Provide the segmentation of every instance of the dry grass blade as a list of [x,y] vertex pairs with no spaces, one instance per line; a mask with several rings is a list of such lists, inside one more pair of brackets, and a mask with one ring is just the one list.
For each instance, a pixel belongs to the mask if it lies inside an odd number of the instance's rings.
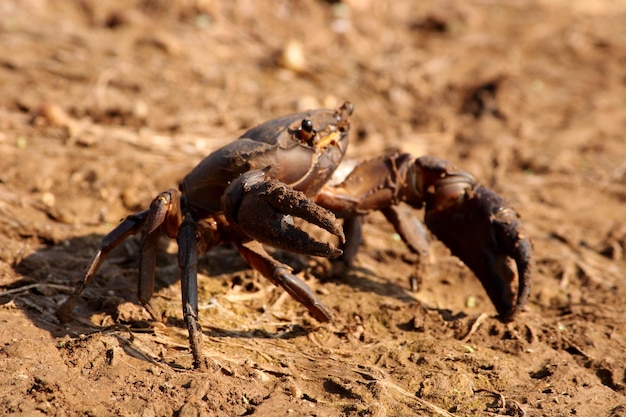
[[478,316],[478,317],[473,323],[469,331],[461,340],[462,342],[466,343],[477,330],[485,319],[489,317],[487,313],[483,313]]
[[0,297],[9,295],[22,293],[28,291],[32,289],[39,288],[53,289],[68,292],[74,291],[74,288],[70,286],[56,284],[42,283],[37,283],[35,284],[31,284],[16,288],[0,292]]
[[437,415],[447,417],[454,417],[454,415],[430,402],[420,398],[401,387],[391,380],[386,373],[379,368],[370,367],[371,373],[367,373],[360,369],[353,369],[354,372],[364,376],[368,379],[373,380],[380,384],[383,388],[391,389],[406,398],[416,402],[421,406],[433,412]]

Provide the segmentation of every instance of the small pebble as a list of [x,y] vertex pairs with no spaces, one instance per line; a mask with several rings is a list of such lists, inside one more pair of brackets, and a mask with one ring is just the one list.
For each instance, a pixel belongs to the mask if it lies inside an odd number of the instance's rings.
[[470,296],[466,299],[465,306],[468,308],[473,308],[476,306],[477,302],[476,298],[474,296]]
[[46,207],[51,208],[55,205],[55,201],[56,199],[54,194],[49,192],[44,192],[41,196],[41,201]]
[[285,68],[297,73],[305,72],[307,68],[307,64],[304,49],[302,43],[293,39],[289,40],[283,49],[280,61],[280,65]]

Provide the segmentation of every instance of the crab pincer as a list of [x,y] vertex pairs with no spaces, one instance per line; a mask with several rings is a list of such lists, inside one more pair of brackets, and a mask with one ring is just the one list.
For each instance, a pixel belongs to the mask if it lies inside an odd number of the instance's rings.
[[269,168],[250,171],[241,175],[227,187],[222,198],[222,206],[225,217],[232,225],[237,225],[244,235],[270,246],[312,256],[339,257],[343,252],[328,242],[323,242],[313,237],[294,224],[292,215],[325,230],[339,238],[340,243],[344,243],[345,239],[342,227],[332,212],[314,203],[306,195],[267,175]]
[[[490,189],[480,184],[469,173],[457,169],[449,162],[430,157],[417,158],[415,165],[420,172],[424,189],[425,215],[425,222],[429,229],[458,257],[471,269],[480,281],[503,321],[511,321],[528,299],[534,264],[531,243],[516,212],[506,200]],[[515,290],[514,285],[516,278],[518,283]]]

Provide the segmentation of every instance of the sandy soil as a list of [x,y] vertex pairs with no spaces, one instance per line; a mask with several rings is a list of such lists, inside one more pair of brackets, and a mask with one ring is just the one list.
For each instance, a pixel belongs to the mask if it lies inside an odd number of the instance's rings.
[[[402,416],[406,415],[467,416],[626,416],[626,214],[626,3],[608,0],[422,1],[352,0],[343,2],[305,1],[120,0],[96,1],[3,0],[0,9],[0,414],[71,416]],[[468,170],[512,202],[521,214],[535,245],[537,266],[528,307],[511,325],[500,322],[478,281],[441,243],[433,241],[432,267],[420,277],[418,291],[410,291],[409,278],[415,271],[415,258],[395,237],[381,215],[369,216],[356,266],[337,279],[324,278],[324,261],[301,259],[303,276],[338,317],[332,324],[318,324],[304,308],[249,270],[234,249],[222,246],[201,259],[200,289],[204,350],[212,365],[208,372],[193,371],[182,319],[175,244],[164,241],[159,263],[156,302],[167,320],[154,324],[136,303],[137,239],[130,239],[112,254],[76,309],[77,320],[62,326],[53,313],[70,292],[103,237],[123,216],[146,207],[157,193],[174,186],[202,157],[259,122],[301,109],[336,105],[346,99],[356,103],[350,156],[367,157],[394,150],[445,157]]]

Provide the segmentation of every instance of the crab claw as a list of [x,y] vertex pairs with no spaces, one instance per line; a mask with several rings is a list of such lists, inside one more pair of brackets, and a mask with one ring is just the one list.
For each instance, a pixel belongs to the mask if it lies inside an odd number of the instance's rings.
[[[511,321],[527,300],[530,290],[530,279],[533,267],[532,245],[522,228],[521,222],[512,207],[501,197],[491,190],[479,184],[470,174],[456,169],[446,161],[423,156],[415,161],[421,172],[426,212],[425,221],[430,230],[458,257],[474,272],[481,282],[501,317],[506,322]],[[518,287],[516,292],[513,285],[517,274]],[[515,261],[516,271],[512,268],[511,260]]]
[[244,234],[262,243],[278,248],[302,254],[334,258],[341,255],[342,251],[331,244],[316,239],[295,225],[292,216],[300,218],[325,230],[339,238],[341,243],[345,242],[342,226],[338,223],[333,213],[319,206],[307,198],[305,194],[291,188],[287,185],[266,175],[269,167],[262,170],[255,170],[244,173],[227,187],[222,198],[222,207],[227,220],[238,227]]

